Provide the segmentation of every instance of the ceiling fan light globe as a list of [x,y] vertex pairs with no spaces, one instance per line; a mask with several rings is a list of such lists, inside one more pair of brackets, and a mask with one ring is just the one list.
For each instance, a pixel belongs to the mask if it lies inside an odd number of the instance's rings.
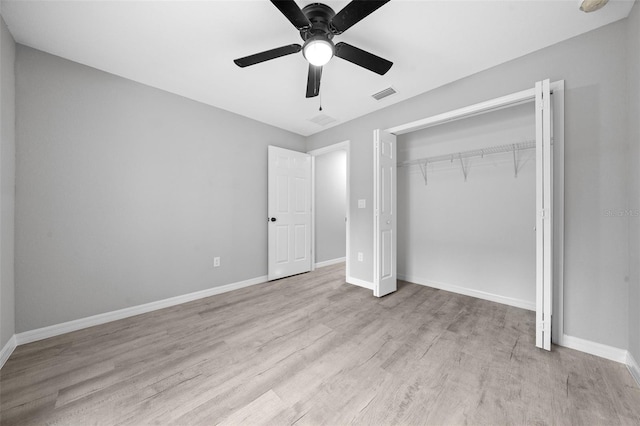
[[329,62],[329,60],[334,56],[334,45],[327,39],[320,38],[318,39],[311,39],[306,42],[303,48],[303,54],[306,60],[311,64],[315,66],[322,66]]

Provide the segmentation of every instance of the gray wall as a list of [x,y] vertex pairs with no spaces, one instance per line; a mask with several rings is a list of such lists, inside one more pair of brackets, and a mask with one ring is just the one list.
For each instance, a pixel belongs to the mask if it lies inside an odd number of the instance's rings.
[[[503,298],[511,299],[511,303],[532,308],[535,304],[535,267],[536,263],[535,218],[535,149],[518,152],[518,178],[514,176],[513,152],[471,158],[464,160],[468,175],[465,183],[459,160],[429,164],[427,171],[427,186],[419,166],[398,168],[398,276],[409,281],[439,287],[455,286]],[[520,142],[535,140],[535,111],[532,103],[407,134],[398,145],[398,160],[402,161]]]
[[[305,138],[234,114],[158,90],[51,55],[18,45],[16,63],[17,158],[16,231],[16,332],[20,332],[265,275],[267,271],[266,209],[267,144],[303,151]],[[221,267],[213,269],[213,256],[221,256]]]
[[[354,219],[351,223],[351,272],[354,277],[372,281],[372,156],[372,128],[386,128],[532,87],[535,81],[545,79],[566,80],[565,162],[565,333],[570,335],[621,348],[627,348],[629,311],[627,220],[607,216],[604,211],[626,208],[628,200],[627,191],[628,147],[626,140],[628,124],[624,106],[628,91],[626,49],[627,21],[620,21],[434,90],[307,138],[307,149],[316,149],[339,140],[350,139],[353,162],[351,181],[351,207]],[[355,203],[358,198],[367,198],[367,209],[357,209]],[[364,252],[364,262],[358,262],[355,254],[359,251]]]
[[0,179],[0,350],[15,333],[14,244],[14,217],[15,195],[15,75],[14,71],[15,59],[15,43],[5,24],[4,20],[0,16]]
[[[630,194],[629,208],[636,211],[640,210],[640,63],[640,4],[637,0],[629,16],[627,25],[628,33],[628,59],[629,107],[628,111],[629,123],[630,166],[629,170]],[[640,216],[629,216],[630,258],[630,283],[629,306],[629,349],[637,363],[640,362],[640,275],[639,271],[640,265]]]
[[315,218],[315,243],[316,263],[345,257],[346,251],[346,164],[347,158],[346,151],[341,150],[327,153],[315,157],[315,205],[316,209]]

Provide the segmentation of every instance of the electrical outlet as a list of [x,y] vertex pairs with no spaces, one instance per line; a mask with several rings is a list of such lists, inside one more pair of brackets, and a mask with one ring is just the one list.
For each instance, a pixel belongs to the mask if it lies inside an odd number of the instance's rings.
[[358,202],[358,207],[359,209],[363,209],[366,208],[366,199],[359,199]]
[[216,267],[219,267],[220,265],[220,257],[214,257],[214,265],[212,266]]
[[357,257],[359,262],[363,262],[363,254],[362,252],[358,252]]

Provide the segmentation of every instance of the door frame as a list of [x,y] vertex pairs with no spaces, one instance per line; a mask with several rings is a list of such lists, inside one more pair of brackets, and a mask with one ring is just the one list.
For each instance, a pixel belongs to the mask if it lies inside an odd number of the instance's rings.
[[312,150],[307,152],[311,157],[311,264],[312,272],[316,267],[316,253],[315,248],[316,218],[315,214],[316,210],[315,194],[316,190],[316,174],[315,157],[337,151],[346,151],[346,210],[345,214],[346,220],[346,248],[345,252],[346,274],[347,282],[350,277],[350,250],[351,218],[350,159],[350,140],[340,142],[324,147]]
[[[564,99],[565,86],[564,80],[550,82],[551,96],[551,103],[553,146],[552,191],[553,195],[553,226],[551,230],[553,244],[552,249],[553,296],[552,319],[552,342],[562,346],[564,338],[564,236]],[[534,87],[525,90],[472,105],[385,129],[384,131],[397,135],[401,135],[441,124],[463,119],[517,105],[534,102],[536,97],[536,89]]]

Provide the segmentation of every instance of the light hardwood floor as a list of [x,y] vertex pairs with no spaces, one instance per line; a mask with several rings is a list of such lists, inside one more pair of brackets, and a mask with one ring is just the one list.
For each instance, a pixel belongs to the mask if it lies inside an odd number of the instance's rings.
[[228,293],[18,347],[0,372],[0,423],[5,424],[105,425],[182,424],[275,424],[382,424],[564,424],[587,425],[640,424],[640,390],[623,365],[557,346],[549,353],[534,348],[534,313],[520,309],[407,283],[400,283],[399,291],[379,300],[370,291],[344,283],[344,265],[334,265],[310,273]]

